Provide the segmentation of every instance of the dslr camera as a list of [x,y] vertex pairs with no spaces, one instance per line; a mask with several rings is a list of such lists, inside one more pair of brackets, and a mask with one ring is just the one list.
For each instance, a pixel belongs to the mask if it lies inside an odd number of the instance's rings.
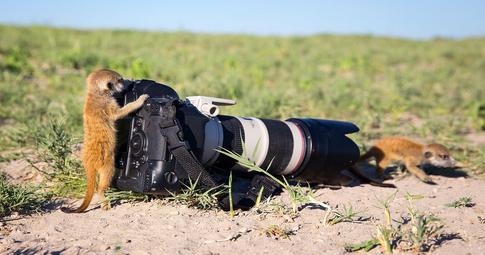
[[221,153],[220,150],[227,150],[247,157],[258,166],[275,176],[283,176],[288,179],[314,183],[325,183],[337,177],[342,170],[354,164],[359,159],[359,148],[345,135],[359,131],[357,126],[348,122],[307,118],[291,118],[284,121],[251,117],[219,115],[219,107],[236,103],[231,100],[199,96],[189,97],[182,101],[175,90],[168,86],[149,80],[127,81],[125,91],[116,98],[121,106],[134,101],[141,95],[146,94],[150,96],[140,109],[117,122],[117,132],[116,175],[113,181],[114,186],[119,189],[152,194],[165,194],[175,192],[189,183],[189,179],[193,180],[198,179],[200,184],[209,187],[214,186],[213,176],[217,173],[228,174],[231,170],[251,176],[256,174],[240,166],[237,161]]

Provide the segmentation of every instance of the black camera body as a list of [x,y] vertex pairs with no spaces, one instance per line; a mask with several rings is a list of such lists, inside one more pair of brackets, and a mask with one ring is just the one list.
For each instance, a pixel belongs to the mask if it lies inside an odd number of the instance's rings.
[[122,119],[117,122],[118,136],[118,142],[116,160],[116,166],[117,172],[114,186],[122,190],[129,190],[144,193],[165,193],[172,190],[178,190],[180,187],[180,182],[186,174],[183,169],[177,168],[177,172],[175,172],[175,160],[168,150],[167,141],[161,133],[159,124],[164,113],[161,106],[178,99],[177,93],[170,87],[147,80],[133,81],[126,85],[128,87],[126,94],[117,101],[122,105],[135,101],[140,95],[147,94],[151,96],[139,110]]
[[186,101],[182,101],[174,90],[168,86],[148,80],[125,81],[126,90],[118,99],[118,103],[122,106],[134,101],[143,94],[151,96],[140,109],[117,122],[117,149],[115,162],[117,171],[112,185],[119,189],[144,193],[165,194],[173,192],[202,175],[202,181],[210,182],[210,175],[216,170],[228,173],[232,170],[248,173],[236,161],[218,152],[222,149],[246,156],[257,165],[274,175],[314,183],[324,183],[339,175],[340,171],[354,164],[358,159],[360,154],[357,145],[345,135],[359,130],[353,123],[305,118],[294,118],[283,121],[276,120],[218,115],[218,106],[234,104],[229,100],[204,97],[188,97]]
[[[116,186],[123,190],[131,190],[144,193],[162,193],[168,190],[177,190],[179,187],[179,176],[186,176],[186,173],[179,173],[175,172],[175,160],[168,150],[167,141],[161,134],[159,124],[163,113],[160,106],[169,103],[169,100],[162,98],[150,98],[138,112],[131,118],[130,123],[129,135],[127,145],[126,158],[120,159],[121,166],[116,181]],[[123,169],[123,162],[127,163]]]

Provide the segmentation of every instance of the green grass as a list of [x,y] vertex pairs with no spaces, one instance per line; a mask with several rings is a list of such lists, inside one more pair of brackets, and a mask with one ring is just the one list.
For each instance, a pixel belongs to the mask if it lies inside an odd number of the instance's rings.
[[400,218],[404,219],[400,222],[392,219],[390,206],[396,196],[396,192],[383,200],[379,200],[379,208],[383,209],[384,219],[384,223],[376,223],[375,228],[376,232],[370,239],[361,242],[346,244],[344,248],[348,252],[355,252],[361,250],[369,251],[380,245],[383,253],[391,254],[395,251],[402,252],[412,251],[416,253],[426,252],[443,242],[447,240],[458,239],[462,238],[456,233],[446,233],[440,219],[429,213],[421,212],[415,208],[413,201],[424,198],[423,196],[406,193],[404,197],[408,202],[408,213]]
[[115,203],[121,203],[144,202],[151,201],[149,200],[153,197],[151,195],[136,193],[132,191],[125,191],[113,189],[107,189],[105,193],[105,197],[106,199],[110,204]]
[[221,195],[229,193],[224,186],[217,186],[212,188],[206,189],[201,188],[197,186],[198,180],[193,181],[189,179],[189,184],[184,187],[180,191],[176,193],[170,192],[170,196],[166,197],[166,200],[171,201],[200,209],[206,210],[215,209],[219,208],[218,199]]
[[326,223],[329,225],[335,225],[339,223],[346,222],[351,222],[349,223],[366,221],[367,219],[360,216],[361,212],[355,211],[352,205],[343,205],[341,209],[334,209],[331,213],[331,214],[330,218],[327,217]]
[[22,213],[26,213],[35,212],[41,211],[43,205],[44,205],[48,202],[52,195],[51,193],[45,192],[38,189],[38,187],[13,184],[8,182],[4,173],[0,173],[0,218],[9,215],[14,212]]
[[471,207],[475,206],[475,204],[472,199],[473,198],[467,197],[462,197],[450,203],[446,204],[447,207],[457,208],[466,207]]

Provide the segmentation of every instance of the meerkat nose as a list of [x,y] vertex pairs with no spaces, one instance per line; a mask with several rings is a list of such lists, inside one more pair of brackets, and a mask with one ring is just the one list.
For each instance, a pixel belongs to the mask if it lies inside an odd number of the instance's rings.
[[450,157],[451,164],[454,166],[458,163],[457,162],[453,157]]

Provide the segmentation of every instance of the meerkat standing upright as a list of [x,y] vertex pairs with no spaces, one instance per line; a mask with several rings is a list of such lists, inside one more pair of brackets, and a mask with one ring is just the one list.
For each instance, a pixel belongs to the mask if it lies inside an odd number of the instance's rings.
[[394,161],[399,161],[403,162],[407,170],[424,182],[429,183],[433,183],[432,179],[421,169],[425,165],[430,165],[438,167],[453,167],[456,165],[456,161],[451,157],[446,147],[440,144],[434,143],[425,145],[417,143],[405,138],[399,137],[388,137],[379,140],[363,155],[360,157],[359,162],[375,158],[378,176],[382,177],[387,166]]
[[[121,108],[117,103],[113,95],[120,92],[124,89],[123,80],[121,75],[111,70],[106,69],[102,69],[92,72],[87,78],[87,92],[83,114],[84,141],[82,155],[82,161],[86,172],[87,182],[87,188],[85,197],[80,207],[76,209],[62,208],[66,212],[74,212],[79,213],[84,211],[89,205],[94,194],[96,183],[96,171],[99,175],[99,181],[97,189],[99,195],[104,200],[104,192],[110,185],[114,172],[114,161],[116,142],[116,136],[115,121],[129,114],[142,106],[148,95],[142,95],[135,101],[128,104]],[[105,209],[109,209],[109,202],[104,201],[101,208]]]

